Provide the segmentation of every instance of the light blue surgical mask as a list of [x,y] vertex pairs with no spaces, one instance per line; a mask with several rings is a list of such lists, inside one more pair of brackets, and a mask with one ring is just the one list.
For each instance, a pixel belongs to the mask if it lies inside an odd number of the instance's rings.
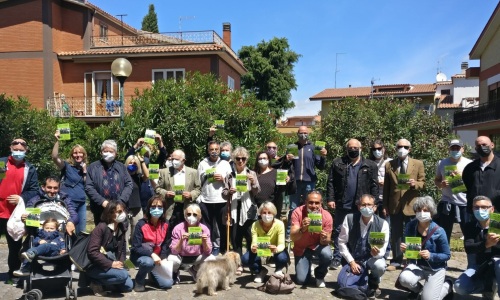
[[365,217],[371,217],[374,213],[373,208],[371,207],[362,207],[360,210],[361,214]]
[[154,217],[158,218],[162,216],[163,214],[163,208],[150,208],[150,213],[152,217]]
[[478,221],[485,221],[489,219],[490,218],[490,214],[488,209],[478,209],[473,211],[474,215]]
[[373,150],[372,152],[374,156],[376,159],[380,159],[383,155],[383,151],[381,150]]
[[25,157],[26,153],[25,151],[12,151],[12,153],[11,154],[14,159],[14,160],[18,161],[22,161]]
[[458,160],[462,155],[461,151],[449,151],[449,154],[451,158]]
[[224,160],[228,161],[230,158],[230,152],[228,151],[223,151],[220,153],[220,157],[223,161]]

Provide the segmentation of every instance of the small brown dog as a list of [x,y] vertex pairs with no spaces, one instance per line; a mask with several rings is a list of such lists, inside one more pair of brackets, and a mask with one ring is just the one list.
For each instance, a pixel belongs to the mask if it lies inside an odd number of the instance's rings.
[[233,252],[227,252],[224,256],[220,257],[215,260],[204,262],[200,267],[197,273],[197,293],[202,295],[204,287],[208,287],[208,296],[216,295],[216,289],[220,287],[225,290],[229,290],[231,285],[235,282],[235,273],[237,269],[241,264],[240,254]]

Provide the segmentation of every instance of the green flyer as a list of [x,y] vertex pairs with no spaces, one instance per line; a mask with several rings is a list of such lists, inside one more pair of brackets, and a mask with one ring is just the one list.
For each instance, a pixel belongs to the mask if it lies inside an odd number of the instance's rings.
[[155,144],[156,131],[154,130],[147,129],[145,133],[144,142],[152,145]]
[[215,125],[216,129],[221,130],[223,130],[225,126],[225,121],[223,120],[215,120],[214,123],[214,127]]
[[370,232],[369,237],[369,243],[372,247],[374,246],[380,249],[384,246],[385,240],[385,233],[381,232]]
[[191,245],[201,245],[202,243],[202,228],[198,226],[196,227],[188,227],[188,231],[189,235],[188,244]]
[[247,192],[248,188],[247,187],[247,175],[243,174],[237,174],[236,177],[236,190],[239,192]]
[[445,179],[449,181],[455,177],[456,175],[457,166],[455,165],[447,165],[449,166],[444,166],[444,173]]
[[152,179],[158,179],[159,177],[159,164],[149,164],[149,178]]
[[289,144],[287,147],[287,154],[291,154],[295,156],[295,158],[299,159],[298,158],[298,146],[295,144]]
[[490,221],[488,233],[493,233],[500,234],[500,214],[498,213],[491,213],[490,216]]
[[321,154],[320,151],[326,146],[326,142],[322,141],[316,141],[314,144],[314,153],[315,155],[319,155]]
[[321,232],[322,230],[322,214],[312,213],[308,213],[308,218],[310,218],[310,223],[308,227],[308,231],[311,232]]
[[182,195],[184,191],[185,187],[185,185],[174,185],[174,190],[175,194],[174,198],[174,202],[181,202],[183,201],[183,197]]
[[280,169],[277,170],[276,181],[276,185],[281,186],[286,185],[286,178],[288,175],[288,170]]
[[460,175],[456,175],[452,180],[448,181],[448,183],[451,189],[453,194],[456,194],[462,192],[466,192],[467,190],[467,189]]
[[26,226],[34,227],[39,228],[41,224],[40,223],[40,219],[41,209],[39,208],[26,208],[26,212],[28,215],[25,222]]
[[5,161],[0,161],[0,179],[4,179],[6,175],[6,165]]
[[411,187],[410,186],[407,182],[408,182],[410,178],[410,174],[397,174],[397,179],[398,181],[397,188],[401,190],[407,190]]
[[408,259],[419,259],[420,257],[419,252],[421,251],[421,247],[422,241],[421,237],[406,237],[405,239],[405,243],[407,247],[405,253],[405,257]]
[[58,131],[59,129],[60,136],[59,140],[65,141],[66,140],[71,140],[70,124],[68,123],[64,123],[66,124],[58,124],[57,127]]
[[264,237],[257,237],[257,256],[262,257],[268,257],[272,256],[272,253],[270,248],[269,247],[271,243],[270,242],[270,237],[268,236]]
[[205,175],[207,179],[207,180],[209,183],[213,183],[215,180],[214,181],[214,176],[216,169],[214,168],[210,168],[205,171]]

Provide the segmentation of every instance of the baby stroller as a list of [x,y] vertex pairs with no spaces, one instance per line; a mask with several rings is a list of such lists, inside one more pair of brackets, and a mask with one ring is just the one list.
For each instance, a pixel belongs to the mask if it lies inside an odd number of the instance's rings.
[[[40,300],[43,296],[42,290],[46,292],[51,292],[60,289],[60,287],[65,286],[66,292],[66,299],[77,299],[77,289],[73,287],[73,278],[71,268],[71,261],[69,257],[68,252],[71,246],[71,240],[69,235],[65,234],[66,254],[51,257],[39,256],[32,260],[30,267],[30,274],[25,278],[24,282],[23,291],[24,299],[31,300]],[[40,202],[35,203],[35,207],[41,209],[40,218],[40,223],[49,218],[57,219],[60,225],[59,231],[65,233],[67,220],[69,219],[69,213],[63,202]],[[33,246],[34,235],[36,235],[36,228],[28,228],[29,248]]]

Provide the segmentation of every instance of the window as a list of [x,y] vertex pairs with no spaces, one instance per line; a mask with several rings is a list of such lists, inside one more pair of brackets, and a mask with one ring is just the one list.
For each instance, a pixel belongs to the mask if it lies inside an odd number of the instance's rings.
[[100,31],[99,35],[101,40],[103,41],[107,41],[108,34],[108,30],[107,25],[103,24],[100,24]]
[[174,80],[184,79],[184,77],[185,69],[153,69],[152,72],[152,79],[153,83],[156,81],[161,80],[175,79]]
[[234,90],[235,88],[235,83],[234,79],[230,76],[228,76],[228,86],[230,90]]
[[500,101],[500,82],[497,82],[488,86],[488,101]]
[[450,89],[444,89],[442,90],[441,91],[441,95],[450,95]]

